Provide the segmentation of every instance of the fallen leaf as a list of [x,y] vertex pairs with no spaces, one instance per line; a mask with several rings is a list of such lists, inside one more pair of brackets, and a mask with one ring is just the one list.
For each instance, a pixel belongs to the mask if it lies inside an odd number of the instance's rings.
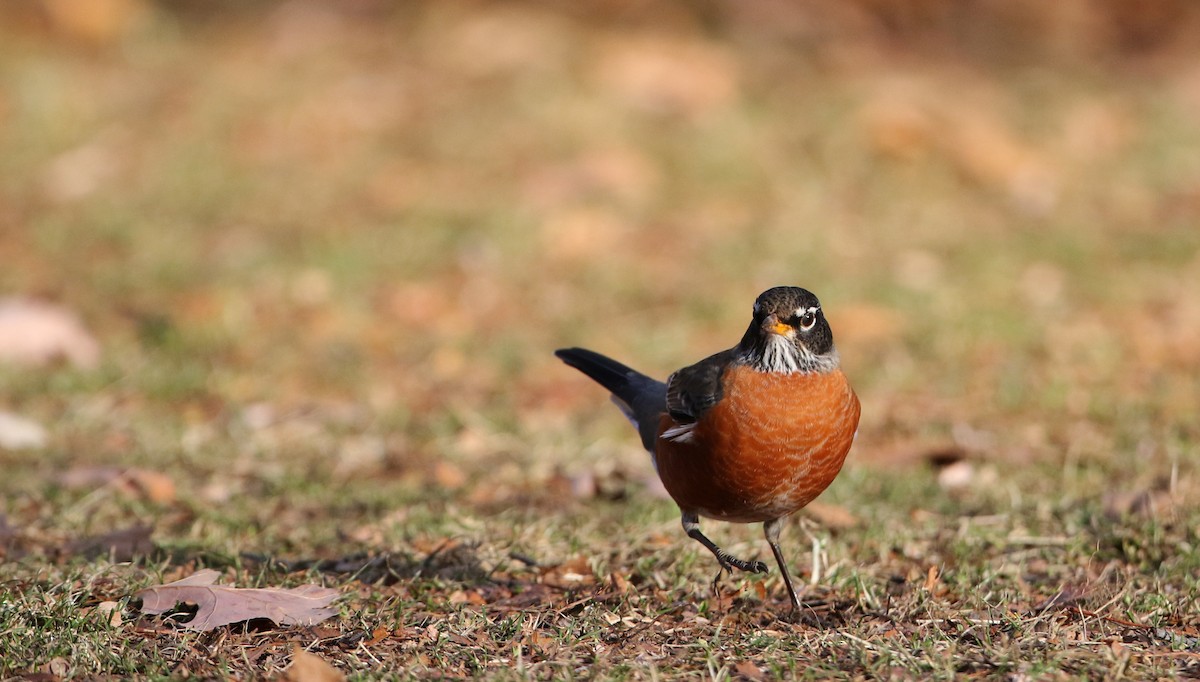
[[129,30],[145,8],[141,0],[93,0],[84,3],[74,2],[70,0],[43,0],[42,5],[55,31],[77,41],[94,45],[110,45],[116,43],[125,32]]
[[154,547],[150,539],[153,530],[152,526],[139,524],[134,526],[99,535],[89,536],[71,541],[64,546],[62,551],[64,556],[80,556],[89,559],[105,556],[116,562],[127,562],[138,556],[144,556],[153,551]]
[[78,147],[67,151],[50,160],[42,174],[42,184],[45,194],[55,202],[64,203],[81,199],[100,190],[117,175],[124,152],[123,146],[127,142],[120,136],[102,135]]
[[70,662],[61,657],[55,657],[45,664],[42,668],[42,673],[52,676],[55,679],[60,679],[70,673]]
[[758,599],[765,602],[767,598],[767,593],[766,586],[764,581],[754,581],[752,584]]
[[86,466],[71,469],[58,476],[58,483],[68,489],[95,488],[110,485],[120,491],[133,497],[143,498],[161,504],[173,501],[176,495],[176,488],[172,479],[166,475],[159,472],[137,468],[128,468]]
[[859,518],[847,509],[839,505],[814,501],[804,508],[805,514],[813,518],[823,526],[832,530],[846,529],[857,526],[860,522]]
[[92,368],[98,364],[100,356],[100,345],[85,328],[75,314],[57,305],[21,298],[11,297],[0,300],[0,361],[31,365],[43,365],[64,357],[77,367]]
[[1037,614],[1051,610],[1060,610],[1075,607],[1085,602],[1088,596],[1088,588],[1083,585],[1065,585],[1054,595],[1033,606],[1032,611]]
[[935,565],[931,565],[928,570],[924,586],[925,590],[931,594],[935,592],[940,582],[940,575],[938,567]]
[[661,36],[638,36],[623,34],[600,42],[595,64],[597,81],[610,93],[629,105],[645,111],[688,116],[699,116],[721,108],[736,98],[740,86],[736,60],[726,49],[714,43],[691,40],[668,40]]
[[545,584],[558,587],[570,587],[582,585],[590,585],[595,583],[595,577],[587,557],[582,555],[577,556],[561,564],[542,568],[542,579]]
[[452,604],[464,604],[483,605],[485,601],[478,591],[474,590],[464,591],[466,590],[456,590],[449,595],[448,602]]
[[1043,152],[1021,138],[1007,121],[980,109],[967,108],[960,111],[948,112],[947,125],[941,128],[944,134],[941,143],[944,151],[966,176],[983,185],[1006,190],[1019,207],[1039,213],[1053,207],[1058,197],[1058,174]]
[[119,627],[122,623],[122,611],[119,606],[119,602],[113,601],[103,601],[95,607],[97,612],[108,615],[108,621],[111,627]]
[[734,671],[740,678],[752,680],[760,680],[765,678],[764,671],[751,661],[747,660],[742,660],[734,666]]
[[125,476],[140,493],[142,497],[156,503],[164,504],[173,501],[176,496],[176,488],[172,479],[165,474],[150,470],[134,468],[126,471]]
[[859,117],[866,136],[881,153],[901,160],[917,161],[935,152],[947,160],[967,178],[981,185],[1005,191],[1019,207],[1035,213],[1051,209],[1058,199],[1059,172],[1051,162],[1049,154],[1032,141],[1026,139],[1002,112],[1004,108],[991,93],[971,87],[955,78],[946,76],[924,77],[901,75],[886,78],[874,84],[875,91]]
[[373,646],[387,638],[392,634],[391,630],[384,626],[379,626],[373,630],[371,639],[365,644],[368,646]]
[[530,644],[546,654],[554,654],[557,650],[557,640],[552,636],[540,631],[534,631],[529,635],[527,640]]
[[337,610],[328,606],[339,594],[337,590],[314,585],[304,585],[293,588],[239,588],[214,585],[219,574],[216,570],[206,569],[178,581],[141,590],[135,596],[143,601],[141,612],[151,615],[160,615],[175,608],[180,602],[198,605],[198,611],[192,619],[176,623],[186,629],[205,631],[229,624],[263,617],[279,625],[313,625],[337,614]]
[[45,428],[33,420],[7,412],[0,412],[0,449],[8,450],[37,449],[45,447],[47,440],[47,434]]
[[868,102],[861,113],[861,123],[868,137],[878,152],[898,159],[910,161],[922,158],[930,152],[936,133],[936,122],[930,112],[908,92],[894,84],[888,84]]
[[467,477],[464,471],[456,465],[439,459],[433,466],[431,474],[432,482],[441,488],[448,490],[456,490],[462,487],[467,481]]
[[297,646],[293,650],[293,660],[287,671],[287,679],[293,682],[340,682],[346,679],[345,675],[320,657]]
[[948,465],[941,468],[937,475],[937,482],[943,489],[950,490],[962,489],[970,485],[976,479],[976,471],[974,466],[970,461],[962,460]]
[[544,482],[543,489],[553,497],[561,499],[592,499],[597,497],[598,485],[594,471],[584,471],[569,473],[565,473],[561,471],[557,471]]

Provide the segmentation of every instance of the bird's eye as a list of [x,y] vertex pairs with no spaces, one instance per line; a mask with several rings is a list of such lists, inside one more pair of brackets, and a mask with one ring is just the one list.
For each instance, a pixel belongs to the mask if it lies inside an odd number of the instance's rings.
[[816,313],[813,311],[806,311],[800,319],[800,329],[803,331],[808,331],[815,325],[816,319]]

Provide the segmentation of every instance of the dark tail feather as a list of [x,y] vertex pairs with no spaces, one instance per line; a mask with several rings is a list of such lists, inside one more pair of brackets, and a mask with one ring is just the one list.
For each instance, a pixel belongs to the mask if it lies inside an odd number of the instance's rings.
[[646,448],[652,450],[658,424],[658,418],[666,409],[666,385],[625,365],[598,353],[583,348],[570,348],[556,350],[554,354],[568,365],[577,369],[610,391],[614,397],[624,403],[622,409],[636,425]]
[[570,366],[576,368],[626,402],[631,402],[632,397],[626,395],[631,382],[635,382],[639,379],[650,379],[635,370],[601,354],[583,348],[568,348],[555,351],[555,355]]

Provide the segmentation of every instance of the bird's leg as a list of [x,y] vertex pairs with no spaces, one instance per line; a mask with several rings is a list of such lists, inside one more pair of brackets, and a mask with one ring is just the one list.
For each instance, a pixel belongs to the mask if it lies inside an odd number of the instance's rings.
[[785,516],[764,523],[764,534],[770,546],[778,565],[790,598],[794,611],[798,613],[802,609],[779,544],[779,540]]
[[731,574],[733,568],[754,573],[764,573],[768,571],[765,563],[760,561],[747,561],[739,559],[725,552],[702,533],[699,526],[699,517],[695,513],[684,512],[682,516],[682,524],[687,535],[700,543],[714,554],[720,565],[717,576],[718,580],[722,570]]

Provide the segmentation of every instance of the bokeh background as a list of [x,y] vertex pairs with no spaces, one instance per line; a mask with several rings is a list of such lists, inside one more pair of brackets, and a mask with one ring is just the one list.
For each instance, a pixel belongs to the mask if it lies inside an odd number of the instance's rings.
[[[19,315],[0,339],[0,408],[42,428],[43,437],[0,451],[9,519],[31,529],[27,545],[137,518],[157,518],[160,543],[194,549],[306,551],[352,541],[379,549],[428,532],[479,536],[478,518],[524,509],[553,520],[561,501],[628,496],[662,506],[660,526],[673,534],[670,505],[656,498],[644,452],[602,392],[552,358],[556,346],[586,345],[659,376],[738,341],[757,293],[778,283],[806,286],[821,296],[864,410],[859,441],[830,500],[860,514],[898,479],[920,492],[909,504],[985,511],[1031,499],[1118,509],[1195,492],[1200,384],[1200,7],[1186,0],[1032,0],[597,2],[507,2],[19,0],[0,5],[0,290],[10,305],[36,302],[68,316],[35,335]],[[88,492],[105,471],[134,469],[148,477],[111,502]],[[46,343],[32,355],[15,347],[39,333]],[[335,511],[356,526],[321,525]]]
[[[39,381],[5,400],[57,421],[72,402],[55,381],[106,399],[110,410],[198,428],[247,405],[347,404],[389,421],[381,460],[453,456],[436,437],[477,429],[521,438],[518,456],[554,462],[573,456],[555,439],[616,433],[596,394],[549,356],[559,344],[587,344],[659,375],[737,341],[753,297],[771,284],[802,284],[824,297],[847,365],[866,401],[861,459],[915,439],[952,438],[955,424],[989,432],[994,453],[1044,460],[1076,447],[1108,454],[1132,446],[1126,440],[1194,429],[1200,345],[1200,95],[1199,14],[1188,2],[919,2],[590,3],[182,2],[45,0],[4,4],[0,95],[0,288],[9,294],[60,303],[81,316],[104,348],[99,373]],[[66,445],[73,457],[111,457]]]

